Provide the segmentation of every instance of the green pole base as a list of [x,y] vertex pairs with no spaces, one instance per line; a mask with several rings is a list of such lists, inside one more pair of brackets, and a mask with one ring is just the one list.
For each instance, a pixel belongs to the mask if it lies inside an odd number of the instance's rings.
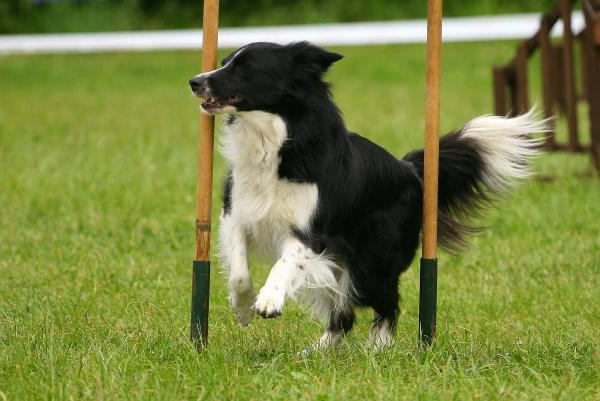
[[419,338],[422,345],[426,347],[430,347],[435,337],[436,331],[436,314],[437,292],[437,259],[429,259],[421,258],[420,265],[420,283],[419,306]]
[[192,290],[191,319],[191,327],[190,336],[191,340],[196,346],[199,349],[207,345],[208,339],[208,326],[209,304],[210,274],[210,261],[200,261],[194,260],[193,265]]

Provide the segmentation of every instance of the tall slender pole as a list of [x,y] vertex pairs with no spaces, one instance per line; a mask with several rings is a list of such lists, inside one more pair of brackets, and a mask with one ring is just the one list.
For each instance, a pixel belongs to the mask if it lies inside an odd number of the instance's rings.
[[439,147],[440,76],[441,60],[442,0],[428,0],[427,49],[426,98],[425,123],[424,178],[423,223],[423,240],[420,276],[419,320],[419,336],[423,345],[430,346],[435,336],[436,328],[437,278],[437,237],[438,195]]
[[568,142],[567,146],[570,151],[576,151],[580,150],[580,146],[578,138],[577,105],[575,82],[574,61],[573,36],[571,20],[572,10],[573,5],[571,0],[559,0],[559,11],[563,24],[563,51],[562,55],[563,61],[563,86],[565,102],[565,114],[567,122],[568,134]]
[[[214,117],[202,113],[200,120],[198,172],[197,183],[196,226],[196,244],[195,259],[193,263],[192,290],[191,321],[190,338],[199,348],[207,344],[210,277],[210,250],[212,183],[213,173]],[[203,39],[202,68],[203,72],[214,70],[216,66],[218,34],[219,0],[204,0],[203,19]]]

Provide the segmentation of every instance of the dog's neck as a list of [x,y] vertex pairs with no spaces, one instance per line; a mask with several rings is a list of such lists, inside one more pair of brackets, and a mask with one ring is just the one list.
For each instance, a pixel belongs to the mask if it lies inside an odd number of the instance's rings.
[[266,169],[275,173],[280,162],[279,151],[288,137],[287,125],[279,115],[261,111],[251,111],[238,113],[228,116],[223,131],[221,139],[221,152],[233,168],[246,168],[251,165],[257,168]]
[[[261,169],[261,173],[266,172],[296,182],[316,182],[327,170],[327,166],[322,165],[320,161],[329,162],[339,165],[348,145],[348,136],[337,107],[329,98],[325,101],[310,103],[308,108],[296,115],[283,115],[262,111],[239,112],[228,116],[221,139],[222,153],[233,169]],[[305,163],[307,159],[311,159],[314,163]]]

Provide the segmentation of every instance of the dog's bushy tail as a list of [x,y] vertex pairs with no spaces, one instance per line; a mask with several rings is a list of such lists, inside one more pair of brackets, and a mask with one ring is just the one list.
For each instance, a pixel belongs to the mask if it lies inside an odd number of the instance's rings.
[[[534,110],[513,118],[494,116],[483,116],[473,119],[460,130],[446,135],[440,139],[439,197],[438,238],[441,246],[451,251],[457,250],[466,246],[466,236],[475,233],[480,230],[470,224],[470,220],[523,179],[528,177],[532,174],[529,168],[530,161],[539,151],[543,139],[532,139],[531,134],[549,131],[547,121],[536,119]],[[423,177],[423,150],[417,150],[406,155],[404,159],[412,163]]]

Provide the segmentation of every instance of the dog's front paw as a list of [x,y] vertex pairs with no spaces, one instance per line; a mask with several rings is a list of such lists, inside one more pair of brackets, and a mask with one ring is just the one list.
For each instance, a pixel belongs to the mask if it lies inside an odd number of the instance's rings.
[[263,318],[273,318],[281,315],[284,302],[284,293],[280,291],[271,288],[263,287],[260,291],[256,301],[253,306],[252,309]]
[[235,293],[235,292],[230,295],[230,303],[235,315],[238,322],[241,326],[248,326],[252,319],[254,314],[252,307],[253,302],[255,298],[254,296],[254,292],[251,288],[250,290],[243,292]]

